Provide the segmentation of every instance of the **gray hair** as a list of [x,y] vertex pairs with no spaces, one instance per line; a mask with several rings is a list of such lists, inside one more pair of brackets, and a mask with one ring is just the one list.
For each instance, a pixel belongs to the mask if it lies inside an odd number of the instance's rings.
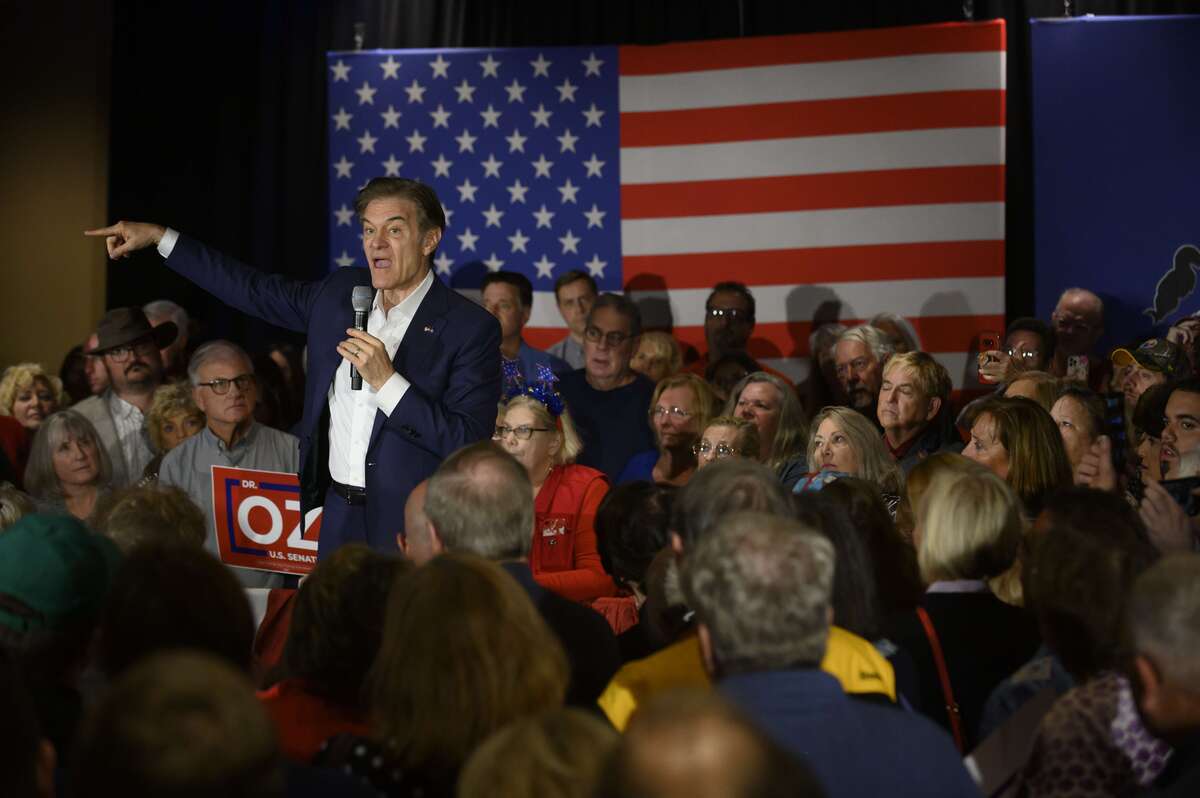
[[832,543],[794,519],[743,511],[727,517],[714,532],[698,543],[683,565],[682,579],[685,596],[711,634],[714,659],[721,674],[816,666],[824,657],[829,630],[835,555]]
[[1126,610],[1126,626],[1135,653],[1145,655],[1152,660],[1167,682],[1194,691],[1200,682],[1200,554],[1182,553],[1165,557],[1142,574],[1135,582]]
[[143,312],[152,323],[156,319],[169,319],[177,325],[180,335],[186,335],[189,322],[189,316],[185,309],[176,303],[166,299],[161,299],[150,302],[143,306]]
[[791,515],[791,505],[787,494],[773,472],[763,464],[744,458],[726,458],[699,470],[678,494],[672,510],[671,529],[689,548],[708,536],[715,527],[731,514],[740,511],[753,511],[783,516]]
[[36,511],[36,506],[31,497],[8,482],[0,482],[0,532],[10,527],[23,517]]
[[752,383],[768,383],[775,387],[780,395],[780,414],[774,441],[760,441],[760,457],[762,447],[770,447],[765,460],[767,465],[778,472],[785,464],[804,453],[804,446],[809,434],[808,420],[794,388],[778,376],[762,371],[757,371],[746,375],[733,388],[722,412],[726,416],[736,415],[737,404],[744,389]]
[[199,372],[203,366],[212,361],[241,358],[247,365],[252,374],[254,370],[253,362],[244,349],[238,345],[228,340],[215,340],[199,347],[192,356],[188,364],[188,374],[189,382],[194,386],[199,384]]
[[490,441],[483,441],[459,449],[446,459],[429,480],[424,508],[425,513],[447,551],[472,553],[491,560],[510,559],[527,556],[532,543],[534,512],[531,482],[523,466],[513,457]]
[[68,409],[51,414],[40,426],[34,438],[25,474],[25,487],[31,495],[44,501],[62,499],[63,495],[53,463],[53,454],[63,442],[72,437],[92,441],[97,451],[97,463],[99,468],[98,487],[105,488],[110,486],[113,474],[111,460],[91,421],[76,411]]
[[587,316],[587,324],[591,325],[595,312],[603,308],[611,308],[627,319],[630,327],[630,337],[640,336],[642,331],[642,322],[641,313],[637,305],[626,295],[613,293],[604,293],[599,295],[593,304]]
[[889,337],[881,330],[868,324],[861,324],[843,331],[838,337],[836,343],[851,341],[862,343],[869,349],[876,360],[882,365],[890,355],[894,354],[894,347]]

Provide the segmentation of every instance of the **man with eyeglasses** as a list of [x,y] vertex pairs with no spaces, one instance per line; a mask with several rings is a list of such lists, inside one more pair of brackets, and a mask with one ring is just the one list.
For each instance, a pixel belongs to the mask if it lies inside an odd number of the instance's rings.
[[[294,473],[299,469],[299,442],[297,437],[257,423],[254,416],[258,393],[252,362],[244,350],[232,342],[220,340],[202,345],[190,359],[187,370],[195,404],[206,416],[206,428],[177,446],[164,457],[159,473],[160,484],[180,487],[203,511],[207,529],[206,548],[217,557],[216,527],[212,509],[212,466]],[[235,574],[245,587],[279,587],[283,585],[283,575],[234,567]]]
[[558,389],[566,402],[585,446],[576,462],[604,472],[611,481],[615,479],[632,456],[656,446],[646,415],[655,387],[648,379],[631,370],[630,365],[641,335],[641,319],[639,309],[626,296],[607,293],[599,296],[588,314],[584,338],[585,368],[564,375]]
[[91,421],[112,463],[114,487],[125,487],[139,481],[147,464],[155,457],[145,426],[145,415],[151,404],[155,390],[162,384],[164,367],[159,350],[176,339],[177,325],[169,321],[153,327],[141,309],[130,307],[111,310],[99,322],[96,332],[97,344],[88,354],[99,358],[108,377],[108,389],[81,402],[73,407]]
[[[748,343],[755,326],[756,303],[753,295],[745,284],[726,280],[715,285],[711,291],[705,305],[704,323],[707,352],[683,370],[705,377],[707,369],[729,356],[744,355],[748,357]],[[792,385],[792,381],[785,375],[755,360],[756,370],[766,371]]]

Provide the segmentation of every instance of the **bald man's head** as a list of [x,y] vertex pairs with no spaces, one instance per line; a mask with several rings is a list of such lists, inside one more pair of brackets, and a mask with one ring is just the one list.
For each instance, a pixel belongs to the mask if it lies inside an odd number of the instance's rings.
[[775,744],[715,693],[690,692],[667,693],[644,705],[632,719],[597,794],[603,798],[735,798],[814,797],[824,795],[815,778],[804,764]]
[[1066,355],[1086,355],[1092,350],[1103,334],[1104,328],[1104,312],[1102,299],[1092,291],[1081,288],[1068,288],[1061,296],[1051,317],[1057,336],[1057,350]]

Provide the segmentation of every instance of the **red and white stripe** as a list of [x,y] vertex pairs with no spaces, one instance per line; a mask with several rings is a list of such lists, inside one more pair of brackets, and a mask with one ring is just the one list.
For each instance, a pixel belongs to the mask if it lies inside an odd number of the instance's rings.
[[[1005,30],[1003,21],[620,48],[621,217],[624,287],[636,298],[663,296],[671,317],[646,319],[649,326],[672,324],[677,338],[704,350],[703,303],[713,283],[734,278],[750,285],[759,308],[751,353],[797,376],[807,371],[808,337],[816,308],[840,302],[840,322],[851,325],[885,310],[910,318],[928,350],[944,361],[961,388],[972,341],[980,330],[1001,330],[1004,322],[1004,152]],[[537,298],[526,338],[535,346],[550,344],[564,333],[551,293]]]

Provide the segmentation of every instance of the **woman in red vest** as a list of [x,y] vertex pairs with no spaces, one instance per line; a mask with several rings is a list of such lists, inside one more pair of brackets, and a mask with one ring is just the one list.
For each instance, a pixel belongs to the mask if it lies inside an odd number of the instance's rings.
[[507,401],[501,405],[494,439],[524,465],[532,481],[536,515],[530,563],[536,581],[544,587],[569,599],[585,602],[615,593],[615,584],[603,568],[597,547],[594,520],[597,509],[608,490],[608,484],[603,472],[573,463],[583,446],[562,399],[548,380],[535,383],[509,384]]

